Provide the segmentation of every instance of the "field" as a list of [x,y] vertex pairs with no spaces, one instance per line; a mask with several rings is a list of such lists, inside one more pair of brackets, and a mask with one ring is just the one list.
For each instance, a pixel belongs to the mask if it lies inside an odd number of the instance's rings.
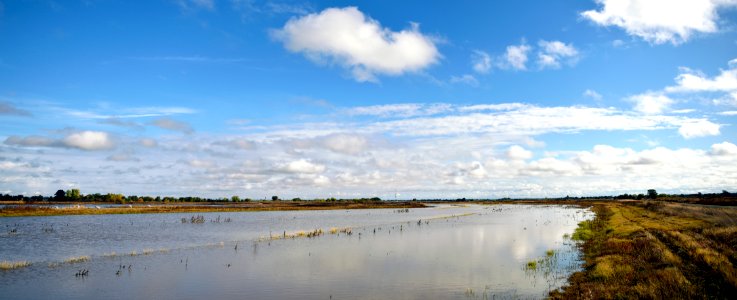
[[82,203],[75,205],[55,208],[51,205],[15,205],[0,209],[0,217],[41,216],[66,215],[126,214],[159,213],[183,213],[206,212],[226,212],[259,211],[304,210],[356,209],[377,208],[415,208],[426,207],[423,203],[415,202],[367,201],[362,202],[358,201],[265,201],[261,202],[251,202],[243,204],[220,205],[216,204],[205,205],[189,204],[137,204],[112,207],[99,206],[93,203]]
[[583,241],[582,247],[585,258],[584,271],[573,274],[569,280],[569,286],[551,293],[553,299],[584,298],[647,298],[670,299],[695,298],[730,298],[737,294],[737,208],[719,207],[650,201],[618,201],[614,202],[597,202],[592,205],[597,215],[594,220],[582,222],[573,237]]

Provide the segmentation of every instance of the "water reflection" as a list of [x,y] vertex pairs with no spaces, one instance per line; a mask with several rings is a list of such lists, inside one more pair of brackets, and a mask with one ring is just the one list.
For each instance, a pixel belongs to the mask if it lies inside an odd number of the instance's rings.
[[[233,218],[231,223],[181,224],[182,215],[93,216],[61,217],[53,221],[59,232],[45,235],[39,232],[41,223],[49,223],[49,218],[18,218],[14,220],[22,234],[1,236],[0,259],[25,259],[41,262],[24,269],[0,273],[0,283],[7,287],[3,297],[16,299],[33,298],[119,298],[215,298],[338,299],[429,299],[503,297],[539,298],[558,286],[578,265],[576,248],[562,236],[572,232],[579,221],[592,216],[588,210],[567,207],[502,205],[419,209],[399,214],[391,210],[274,212],[218,214],[203,214],[208,221],[219,215]],[[321,228],[327,233],[315,238],[302,238],[256,241],[265,235]],[[555,268],[538,272],[524,269],[526,262],[546,257],[546,250],[555,250]],[[170,250],[134,256],[127,255],[101,256],[108,250],[145,248]],[[50,268],[46,263],[72,255],[93,255],[89,261]],[[51,240],[61,240],[56,235],[70,236],[76,234],[83,236],[55,248],[64,255],[54,254]],[[328,234],[329,227],[351,227],[353,234]],[[88,276],[73,276],[80,269],[90,270]],[[473,215],[449,218],[437,217],[469,214]],[[66,229],[65,221],[78,230]],[[2,226],[14,224],[3,218]],[[18,243],[12,246],[5,242],[13,239]],[[121,265],[132,266],[119,273]]]

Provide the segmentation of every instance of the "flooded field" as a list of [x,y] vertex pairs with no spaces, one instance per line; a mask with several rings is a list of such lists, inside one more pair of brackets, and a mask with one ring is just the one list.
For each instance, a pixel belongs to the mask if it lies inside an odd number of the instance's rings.
[[576,247],[566,236],[573,232],[578,222],[594,217],[590,211],[575,207],[508,205],[458,207],[445,205],[431,208],[400,210],[393,209],[176,214],[113,215],[0,218],[0,261],[29,262],[30,266],[0,272],[3,299],[32,299],[52,297],[56,299],[133,299],[144,298],[167,299],[196,299],[206,297],[226,299],[320,299],[539,298],[563,284],[570,273],[578,269],[580,264]]

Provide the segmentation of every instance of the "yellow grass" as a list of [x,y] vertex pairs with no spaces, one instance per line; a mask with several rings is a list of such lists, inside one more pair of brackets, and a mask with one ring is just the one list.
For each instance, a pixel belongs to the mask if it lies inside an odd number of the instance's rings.
[[77,256],[79,257],[74,257],[64,260],[64,263],[68,263],[71,264],[75,263],[84,262],[90,260],[90,256]]
[[1,261],[0,264],[0,270],[10,270],[22,268],[27,267],[31,265],[31,263],[27,261]]

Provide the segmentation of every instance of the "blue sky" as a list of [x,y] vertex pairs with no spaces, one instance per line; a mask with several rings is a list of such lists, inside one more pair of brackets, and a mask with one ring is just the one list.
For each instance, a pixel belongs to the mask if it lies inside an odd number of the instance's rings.
[[641,0],[543,1],[432,3],[425,1],[219,1],[197,0],[161,1],[0,1],[0,193],[49,195],[58,189],[80,188],[83,193],[114,192],[127,194],[223,197],[320,197],[447,198],[545,197],[642,192],[650,187],[669,193],[712,192],[737,189],[737,59],[737,1],[645,1]]

